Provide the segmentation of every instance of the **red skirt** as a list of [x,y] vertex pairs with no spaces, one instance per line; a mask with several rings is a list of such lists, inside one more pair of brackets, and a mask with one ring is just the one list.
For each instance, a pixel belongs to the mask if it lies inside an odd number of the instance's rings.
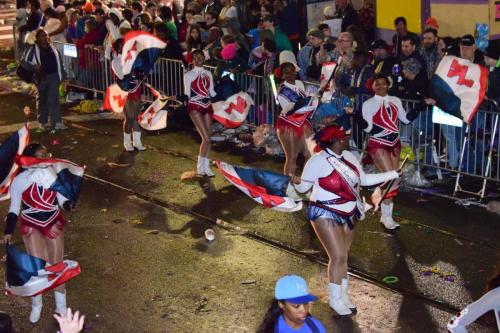
[[373,161],[372,156],[373,156],[380,150],[384,150],[388,152],[394,156],[399,156],[401,151],[401,143],[399,137],[393,146],[389,145],[381,143],[381,142],[370,139],[369,140],[366,149],[368,155],[363,158],[363,164],[373,164]]
[[198,104],[188,102],[187,108],[188,112],[188,113],[197,112],[203,115],[207,114],[212,115],[213,115],[214,112],[211,104],[208,105],[210,106],[205,107]]
[[294,123],[287,121],[286,118],[279,116],[277,119],[275,126],[278,132],[279,131],[285,132],[289,131],[293,131],[297,137],[302,137],[304,133],[304,127],[305,127],[309,128],[312,132],[312,127],[311,123],[307,120],[302,123],[303,124],[297,125]]
[[44,226],[40,226],[29,222],[20,217],[20,232],[22,236],[30,236],[34,229],[38,230],[41,233],[47,238],[52,239],[56,238],[67,223],[67,222],[62,213],[59,212],[58,216],[51,222]]

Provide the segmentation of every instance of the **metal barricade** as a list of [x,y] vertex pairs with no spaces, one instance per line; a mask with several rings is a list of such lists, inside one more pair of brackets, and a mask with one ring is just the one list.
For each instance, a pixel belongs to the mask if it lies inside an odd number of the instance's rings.
[[[403,146],[409,146],[416,156],[415,163],[417,168],[424,167],[436,172],[440,178],[442,172],[452,172],[494,181],[500,181],[500,132],[497,120],[498,111],[492,108],[479,110],[467,131],[465,126],[461,128],[448,125],[433,123],[433,112],[430,107],[424,111],[410,124],[406,125],[400,122],[400,135]],[[104,58],[100,49],[86,48],[80,55],[73,44],[54,43],[61,53],[68,76],[74,81],[74,85],[90,91],[102,93],[109,84],[113,83],[110,62]],[[242,89],[251,95],[255,104],[250,110],[247,122],[252,125],[274,124],[279,112],[269,78],[245,73],[234,73],[234,79]],[[155,65],[148,81],[154,88],[169,96],[184,95],[183,77],[187,70],[182,61],[160,58]],[[358,149],[362,150],[367,134],[353,124],[353,131]],[[411,110],[417,107],[417,101],[402,100],[405,110]],[[314,92],[318,89],[318,84],[305,82],[307,89]],[[145,89],[144,95],[145,100],[152,100],[149,90]],[[362,103],[370,96],[358,96],[357,102]],[[215,67],[206,66],[207,71],[215,72]],[[362,110],[358,103],[357,110]]]

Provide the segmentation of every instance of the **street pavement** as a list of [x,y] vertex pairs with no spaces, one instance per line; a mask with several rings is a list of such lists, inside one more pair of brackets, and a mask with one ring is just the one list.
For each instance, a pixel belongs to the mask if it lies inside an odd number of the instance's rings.
[[[396,204],[397,219],[402,225],[400,232],[386,233],[378,222],[378,216],[370,216],[357,226],[357,233],[349,261],[351,270],[366,279],[352,278],[354,299],[359,307],[359,314],[347,320],[333,316],[327,305],[325,256],[303,213],[291,214],[278,213],[259,206],[232,187],[219,174],[212,180],[181,182],[180,175],[185,171],[194,170],[198,139],[193,132],[164,132],[145,135],[142,141],[149,146],[146,152],[124,153],[121,144],[121,125],[119,120],[91,120],[77,116],[72,118],[70,130],[53,134],[32,132],[32,141],[44,142],[54,154],[86,166],[89,177],[85,181],[77,212],[73,214],[66,235],[67,257],[79,261],[83,274],[68,284],[69,304],[87,314],[89,330],[99,332],[253,332],[259,325],[272,298],[274,282],[280,275],[293,273],[303,275],[321,299],[312,309],[312,313],[326,323],[329,332],[442,332],[454,309],[460,309],[483,294],[486,281],[498,260],[499,218],[474,207],[465,208],[445,199],[410,192],[402,193]],[[0,300],[0,309],[14,314],[16,326],[24,332],[43,332],[56,331],[49,313],[52,308],[50,296],[41,322],[35,327],[26,324],[30,300],[6,297]],[[226,146],[216,147],[212,157],[231,163],[280,170],[280,162],[254,154],[242,153]],[[22,108],[32,102],[14,95],[0,97],[0,112],[0,139],[6,138],[5,127],[23,121]],[[473,328],[472,332],[491,332],[491,315]],[[204,229],[215,227],[216,239],[212,244],[204,240]],[[432,268],[437,272],[453,274],[453,281],[447,281],[437,274],[426,275],[421,272]],[[388,275],[398,276],[399,283],[384,287],[381,280]],[[226,222],[226,229],[212,225],[218,219]],[[5,214],[8,203],[1,203],[0,214]]]

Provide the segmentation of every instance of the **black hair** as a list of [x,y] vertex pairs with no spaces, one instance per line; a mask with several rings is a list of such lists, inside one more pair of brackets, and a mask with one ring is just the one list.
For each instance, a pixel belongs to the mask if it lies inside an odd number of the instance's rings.
[[40,149],[44,148],[44,146],[42,144],[38,143],[31,143],[24,148],[22,155],[24,156],[35,157],[37,151]]
[[438,35],[438,33],[436,29],[432,28],[427,28],[423,33],[423,34],[430,33],[432,33],[436,38]]
[[103,16],[105,15],[105,13],[103,9],[101,8],[96,8],[94,11],[94,15],[97,14]]
[[387,84],[389,87],[391,83],[389,78],[386,74],[382,73],[378,73],[373,76],[373,81],[371,82],[375,83],[376,80],[381,79],[385,79],[387,83]]
[[148,2],[146,6],[146,9],[156,7],[158,6],[153,2]]
[[317,29],[322,30],[326,29],[330,29],[329,25],[324,23],[322,23],[318,25],[317,28]]
[[413,37],[409,36],[404,36],[406,37],[401,38],[401,42],[410,41],[410,44],[415,46],[416,45],[416,41]]
[[276,44],[274,40],[269,39],[265,38],[267,39],[263,39],[261,43],[262,43],[265,49],[270,52],[276,52],[277,50]]
[[124,10],[123,8],[122,14],[123,18],[129,22],[131,22],[132,18],[133,18],[133,14],[131,10],[129,8],[125,8]]
[[13,333],[12,322],[11,316],[4,312],[0,312],[0,332],[5,333]]
[[[153,26],[154,31],[156,31],[158,37],[167,41],[169,32],[168,28],[164,22],[155,22]],[[158,36],[159,35],[161,36]]]
[[193,58],[195,58],[193,57],[197,54],[201,54],[204,58],[205,56],[205,55],[203,51],[199,49],[196,49],[192,51],[191,54]]
[[218,16],[218,15],[215,11],[211,10],[210,10],[206,12],[205,15],[207,14],[211,15],[211,17],[216,19]]
[[113,42],[112,47],[113,51],[115,51],[117,53],[121,53],[123,48],[124,40],[123,38],[120,38]]
[[35,9],[36,10],[40,9],[40,1],[38,0],[28,0],[28,4],[29,2]]
[[401,22],[405,24],[406,26],[407,24],[407,22],[405,17],[397,17],[394,21],[394,26],[396,26]]
[[230,44],[235,42],[234,36],[232,35],[230,35],[226,34],[221,37],[221,40],[226,44]]
[[136,1],[132,3],[131,8],[136,10],[140,12],[144,11],[143,10],[142,4],[138,1]]
[[54,8],[50,7],[48,8],[44,11],[44,13],[45,15],[52,18],[56,18],[58,17],[57,13]]
[[283,313],[282,309],[279,306],[279,301],[275,299],[274,299],[268,309],[261,324],[257,330],[257,333],[274,333],[276,322]]
[[163,6],[159,8],[160,16],[163,20],[168,21],[172,19],[172,11],[170,7],[166,6]]

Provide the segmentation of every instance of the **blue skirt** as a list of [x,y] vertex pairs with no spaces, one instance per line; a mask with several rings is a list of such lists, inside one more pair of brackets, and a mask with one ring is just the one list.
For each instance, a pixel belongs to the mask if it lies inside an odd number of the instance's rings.
[[324,218],[329,220],[341,226],[346,225],[352,230],[355,226],[352,220],[352,216],[343,216],[338,214],[332,210],[324,208],[318,206],[311,202],[308,207],[307,214],[307,219],[310,221],[314,221],[319,218]]

